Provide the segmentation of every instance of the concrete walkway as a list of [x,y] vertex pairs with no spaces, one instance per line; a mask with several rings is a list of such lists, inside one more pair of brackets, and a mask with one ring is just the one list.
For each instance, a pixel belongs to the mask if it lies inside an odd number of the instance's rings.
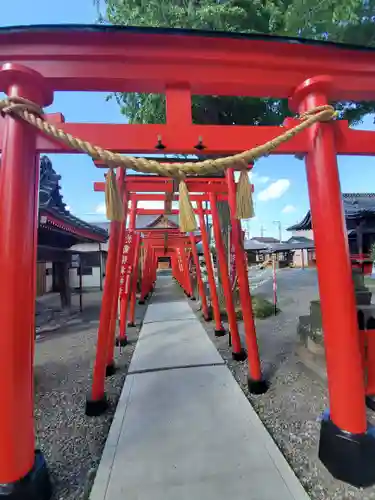
[[308,500],[308,496],[259,419],[192,311],[187,301],[169,278],[159,278],[153,302],[148,309],[94,484],[90,500],[221,500]]

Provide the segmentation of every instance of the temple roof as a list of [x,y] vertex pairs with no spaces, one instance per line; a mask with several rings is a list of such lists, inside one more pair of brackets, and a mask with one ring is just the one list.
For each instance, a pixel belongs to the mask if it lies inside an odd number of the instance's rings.
[[244,242],[244,249],[247,251],[257,251],[264,250],[268,248],[267,244],[265,242],[261,243],[262,242],[257,241],[257,239],[245,239]]
[[[59,183],[61,176],[57,174],[53,168],[51,160],[46,156],[42,156],[40,162],[40,178],[39,201],[39,212],[40,216],[47,216],[47,222],[49,221],[48,217],[51,216],[53,220],[56,224],[61,223],[59,227],[63,230],[69,227],[69,232],[75,234],[85,240],[102,241],[106,241],[108,237],[108,233],[104,228],[94,225],[88,223],[71,214],[63,200],[61,192],[61,187]],[[40,224],[43,225],[42,219]]]
[[[342,196],[345,215],[346,220],[360,219],[366,217],[375,217],[375,193],[343,193]],[[311,213],[309,210],[303,220],[287,229],[289,231],[312,230]]]

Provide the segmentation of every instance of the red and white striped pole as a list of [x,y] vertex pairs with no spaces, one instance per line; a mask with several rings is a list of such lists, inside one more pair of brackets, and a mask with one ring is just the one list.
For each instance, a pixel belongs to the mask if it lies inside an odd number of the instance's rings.
[[273,292],[274,312],[275,317],[277,314],[277,289],[276,270],[276,254],[273,254],[272,258],[272,262],[273,282]]

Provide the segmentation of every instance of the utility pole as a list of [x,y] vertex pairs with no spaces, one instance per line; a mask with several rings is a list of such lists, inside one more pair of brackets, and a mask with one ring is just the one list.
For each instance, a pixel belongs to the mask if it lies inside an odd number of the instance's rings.
[[263,225],[261,225],[260,228],[261,235],[262,239],[264,237],[264,233],[265,229]]
[[247,222],[246,220],[246,227],[247,239],[250,239],[251,237],[251,225],[250,218]]
[[273,221],[274,224],[278,226],[279,234],[279,241],[281,244],[282,240],[282,228],[281,221]]

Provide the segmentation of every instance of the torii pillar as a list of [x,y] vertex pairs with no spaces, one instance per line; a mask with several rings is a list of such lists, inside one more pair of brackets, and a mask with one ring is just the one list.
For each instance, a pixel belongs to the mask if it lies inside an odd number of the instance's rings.
[[[52,494],[47,467],[42,453],[35,450],[34,422],[33,417],[34,403],[33,392],[33,349],[35,338],[35,269],[37,213],[38,209],[37,184],[39,177],[39,165],[37,161],[36,144],[37,130],[19,119],[7,116],[5,120],[0,176],[0,274],[3,285],[0,289],[0,365],[2,378],[0,396],[0,498],[30,500],[49,500]],[[7,87],[8,96],[25,98],[43,107],[52,104],[54,94],[48,89],[45,79],[38,73],[20,65],[7,63],[0,68],[1,87]]]
[[[311,145],[306,158],[306,167],[318,270],[318,277],[327,368],[330,411],[324,414],[321,425],[319,457],[333,476],[358,487],[365,487],[375,483],[375,434],[373,429],[368,430],[366,417],[364,375],[363,371],[352,274],[342,201],[337,161],[334,129],[332,123],[313,124],[307,131]],[[333,83],[332,78],[327,76],[318,76],[302,83],[296,90],[291,102],[294,109],[303,112],[328,104]]]

